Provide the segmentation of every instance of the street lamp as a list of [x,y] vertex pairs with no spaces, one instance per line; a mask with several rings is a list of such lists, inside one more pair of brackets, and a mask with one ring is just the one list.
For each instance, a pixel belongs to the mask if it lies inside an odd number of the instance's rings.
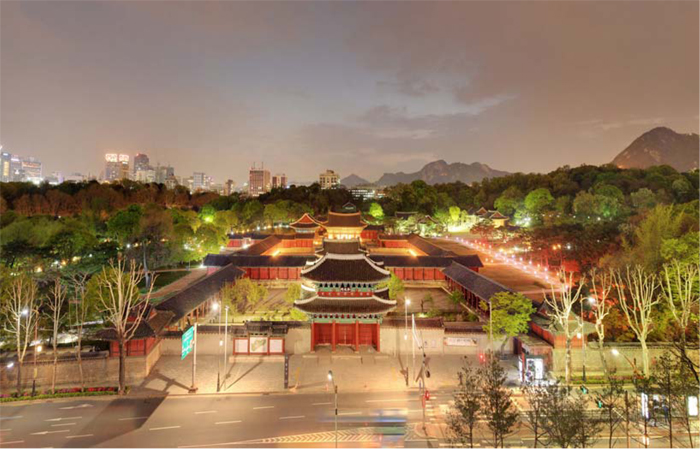
[[33,372],[32,393],[33,397],[36,393],[36,389],[37,367],[37,357],[39,353],[41,353],[42,349],[42,345],[37,345],[35,348],[33,358],[34,365]]
[[334,421],[335,443],[335,447],[338,448],[338,427],[337,423],[338,411],[338,388],[334,381],[334,378],[332,370],[328,370],[328,379],[332,384],[334,392]]
[[[218,317],[217,321],[218,325],[219,347],[218,351],[221,351],[222,344],[221,337],[221,329],[220,310],[218,301],[212,304],[212,311],[219,311]],[[217,357],[218,361],[217,368],[217,392],[219,392],[221,384],[220,383],[221,359]]]
[[223,344],[224,352],[223,356],[224,362],[224,383],[228,376],[227,365],[227,341],[228,337],[227,336],[228,316],[229,306],[225,306],[225,319],[224,336],[224,340]]
[[[405,310],[405,323],[404,340],[407,345],[408,339],[408,316],[407,309],[409,304],[410,306],[410,299],[406,298],[404,302]],[[406,385],[408,388],[409,382],[409,374],[408,365],[406,362]],[[406,354],[407,356],[407,352],[406,350]],[[406,356],[406,360],[407,362],[407,358]]]

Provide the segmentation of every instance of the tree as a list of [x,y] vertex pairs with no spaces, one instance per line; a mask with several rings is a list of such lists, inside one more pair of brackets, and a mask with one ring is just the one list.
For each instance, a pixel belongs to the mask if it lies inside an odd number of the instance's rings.
[[545,210],[550,208],[554,204],[554,199],[549,190],[545,188],[539,188],[532,191],[525,197],[524,204],[526,209],[536,221],[542,221],[538,218]]
[[614,272],[616,286],[618,294],[618,303],[625,316],[629,326],[635,334],[640,343],[642,351],[643,371],[645,375],[649,376],[649,367],[647,339],[652,326],[652,315],[656,306],[660,303],[661,297],[657,295],[658,280],[656,275],[646,272],[641,266],[637,265],[631,270],[629,266],[624,270],[618,270]]
[[504,447],[504,438],[513,431],[518,421],[518,412],[511,397],[511,391],[505,386],[506,378],[505,370],[501,366],[498,359],[491,354],[489,354],[487,366],[482,370],[483,388],[482,405],[486,422],[493,435],[494,447]]
[[612,273],[600,273],[594,268],[590,274],[592,290],[593,306],[593,313],[595,320],[595,327],[598,338],[598,351],[606,378],[609,374],[607,364],[604,352],[605,332],[606,328],[605,324],[605,320],[612,308],[613,304],[608,298],[613,286],[613,277]]
[[458,374],[458,387],[454,394],[454,406],[448,417],[447,422],[450,438],[455,444],[464,445],[468,445],[473,448],[474,431],[479,421],[482,399],[482,379],[479,371],[471,366],[465,358],[465,360],[461,370]]
[[264,286],[254,283],[250,278],[242,278],[231,284],[227,284],[222,287],[220,294],[223,306],[229,306],[233,313],[242,314],[248,314],[254,312],[259,301],[267,296],[268,292]]
[[65,313],[64,307],[66,302],[66,289],[58,275],[54,280],[52,290],[49,292],[47,304],[49,312],[49,318],[52,325],[52,341],[53,359],[52,382],[51,387],[52,393],[55,393],[56,376],[58,356],[57,348],[58,342],[58,333],[64,323]]
[[293,283],[288,286],[287,292],[286,290],[285,295],[285,302],[290,305],[294,303],[298,299],[300,299],[301,295],[301,285],[297,283]]
[[602,419],[607,429],[608,436],[609,448],[614,448],[614,433],[621,425],[624,420],[624,416],[620,411],[624,406],[624,382],[608,375],[606,383],[602,389],[596,391],[594,397],[600,411]]
[[524,394],[530,408],[526,412],[526,423],[532,432],[534,437],[533,447],[537,448],[539,442],[544,435],[544,431],[542,429],[542,421],[544,418],[546,411],[544,408],[545,404],[546,390],[544,387],[531,384],[526,384],[523,389]]
[[29,346],[34,337],[39,314],[37,301],[38,291],[36,283],[28,274],[21,273],[11,278],[5,276],[10,273],[4,270],[3,275],[2,303],[0,309],[4,324],[4,331],[15,340],[15,348],[17,360],[17,395],[22,394],[22,367]]
[[384,211],[382,207],[379,203],[374,202],[370,204],[369,215],[373,217],[376,221],[383,221],[385,216]]
[[569,387],[556,384],[543,386],[542,403],[543,416],[540,424],[547,439],[547,445],[564,448],[573,447],[589,447],[591,439],[595,437],[600,431],[600,421],[586,413],[588,400],[583,394],[573,396]]
[[391,273],[390,279],[386,281],[381,283],[378,287],[379,289],[388,288],[389,292],[389,298],[394,301],[401,297],[403,294],[405,289],[403,281],[397,276],[393,273]]
[[424,308],[425,304],[428,304],[432,306],[434,304],[434,300],[431,294],[430,293],[426,293],[420,300],[421,313],[424,313]]
[[[526,333],[529,328],[530,317],[536,310],[532,304],[532,300],[519,293],[511,292],[500,292],[490,297],[491,308],[491,316],[488,322],[483,326],[484,332],[497,337],[505,337],[499,350],[502,353],[506,343],[510,337],[514,337],[521,333]],[[481,308],[486,311],[489,311],[489,305],[482,301]]]
[[76,357],[78,362],[81,390],[85,389],[84,374],[82,360],[82,349],[83,331],[85,323],[88,319],[95,311],[95,304],[91,297],[87,293],[88,273],[76,273],[71,276],[69,283],[70,287],[70,292],[72,300],[69,302],[75,305],[72,309],[72,313],[76,328]]
[[457,305],[459,305],[464,302],[465,297],[464,296],[464,295],[460,290],[456,289],[451,292],[450,292],[448,296],[453,303]]
[[571,342],[573,337],[580,328],[579,323],[571,324],[571,317],[572,311],[575,305],[580,302],[581,293],[584,282],[583,278],[580,280],[578,288],[574,289],[573,277],[573,273],[567,273],[561,269],[559,277],[562,282],[561,287],[555,288],[553,283],[551,286],[551,296],[545,295],[544,300],[549,309],[549,314],[552,321],[552,327],[556,330],[561,330],[564,334],[566,342],[565,371],[565,376],[566,384],[570,386],[572,369]]
[[687,330],[690,329],[690,324],[700,305],[700,297],[698,291],[698,285],[700,281],[700,271],[697,264],[683,264],[677,261],[664,265],[661,286],[668,306],[677,325],[680,343],[680,357],[689,367],[694,376],[696,381],[700,380],[693,361],[687,354]]
[[139,284],[144,278],[144,273],[134,261],[128,262],[122,260],[115,262],[111,261],[108,266],[103,268],[101,272],[93,277],[94,283],[92,287],[92,291],[99,304],[100,311],[104,316],[106,322],[112,325],[119,348],[119,394],[123,395],[125,391],[126,371],[126,343],[132,339],[148,310],[148,303],[153,286],[152,282],[145,295],[140,294]]

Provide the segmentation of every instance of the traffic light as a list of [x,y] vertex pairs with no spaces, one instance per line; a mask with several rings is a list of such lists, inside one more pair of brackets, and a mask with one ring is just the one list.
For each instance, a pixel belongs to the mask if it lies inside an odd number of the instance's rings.
[[426,401],[430,400],[430,394],[429,390],[426,389],[425,392],[424,397]]
[[484,362],[485,364],[485,357],[484,353],[479,353],[479,362],[483,364]]
[[580,388],[581,392],[584,394],[588,394],[588,389],[585,385],[581,385]]

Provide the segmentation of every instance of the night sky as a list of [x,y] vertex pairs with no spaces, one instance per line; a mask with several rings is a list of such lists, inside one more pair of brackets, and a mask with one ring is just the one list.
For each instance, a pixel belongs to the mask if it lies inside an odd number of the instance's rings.
[[273,172],[286,172],[290,180],[311,181],[326,168],[375,180],[384,172],[414,171],[432,160],[482,162],[500,170],[545,172],[566,164],[606,163],[644,131],[663,124],[679,132],[698,132],[699,89],[698,2],[387,2],[137,2],[1,1],[0,141],[6,151],[42,159],[45,175],[55,170],[99,174],[105,152],[148,153],[152,161],[173,164],[179,176],[202,170],[220,182],[230,177],[242,184],[253,161],[262,162]]

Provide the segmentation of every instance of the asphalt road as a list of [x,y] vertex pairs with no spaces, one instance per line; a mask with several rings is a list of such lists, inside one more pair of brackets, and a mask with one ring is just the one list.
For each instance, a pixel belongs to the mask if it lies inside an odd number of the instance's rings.
[[[335,442],[333,393],[322,394],[244,395],[211,395],[158,398],[117,398],[85,399],[27,404],[2,405],[0,417],[0,447],[221,447],[272,446],[333,446]],[[422,432],[423,409],[417,392],[339,394],[338,434],[340,446],[398,447],[411,446],[424,447],[429,444]],[[438,398],[429,403],[429,421]],[[442,399],[449,400],[449,395],[445,394]]]

